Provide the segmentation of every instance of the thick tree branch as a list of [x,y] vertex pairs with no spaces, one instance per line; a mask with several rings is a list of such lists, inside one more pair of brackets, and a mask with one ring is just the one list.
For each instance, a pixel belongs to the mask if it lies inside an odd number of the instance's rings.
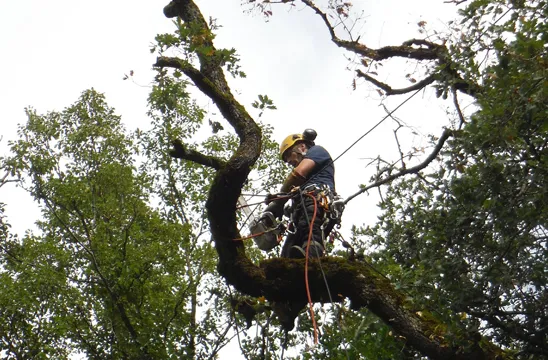
[[[324,282],[329,284],[331,294],[339,294],[344,298],[349,298],[354,309],[365,307],[378,316],[399,334],[405,337],[407,344],[417,349],[423,354],[433,359],[496,359],[498,355],[485,352],[471,339],[467,349],[462,348],[456,349],[443,341],[446,334],[438,332],[442,327],[424,320],[413,310],[411,305],[406,302],[405,297],[394,289],[389,280],[380,275],[366,263],[349,261],[345,259],[332,257],[321,259],[321,268],[319,261],[315,260],[310,263],[308,269],[308,279],[313,302],[329,303],[330,298]],[[253,293],[257,296],[257,285],[263,290],[262,294],[269,300],[278,301],[306,302],[306,294],[303,284],[304,260],[276,259],[269,259],[260,264],[266,276],[262,284],[246,284],[242,291],[249,294]]]
[[177,139],[172,142],[173,148],[169,153],[171,157],[187,160],[206,166],[210,167],[214,169],[219,170],[227,164],[224,161],[216,157],[212,156],[208,156],[194,150],[186,148],[180,140]]
[[413,167],[406,169],[401,170],[397,173],[390,175],[383,179],[379,180],[374,183],[363,188],[354,194],[348,197],[345,201],[346,204],[355,197],[363,193],[372,188],[382,186],[380,185],[386,184],[400,177],[410,174],[415,174],[430,164],[437,156],[443,147],[448,138],[453,135],[453,130],[445,129],[441,136],[432,153],[421,163]]
[[[221,112],[223,116],[227,119],[242,117],[242,110],[245,111],[237,101],[233,98],[221,68],[217,65],[220,71],[213,71],[210,69],[205,71],[196,69],[188,62],[177,58],[169,57],[158,57],[154,66],[159,67],[168,67],[178,69],[191,79],[198,88],[214,102]],[[243,130],[240,121],[236,121],[230,124],[233,125],[239,136]],[[201,68],[210,68],[210,66],[201,66]],[[204,62],[210,59],[204,57]],[[247,113],[244,114],[251,119]]]
[[[236,203],[242,187],[261,150],[261,133],[259,128],[246,111],[244,107],[235,100],[226,81],[223,71],[218,61],[211,57],[204,55],[199,55],[200,71],[180,59],[159,57],[156,66],[165,66],[178,68],[190,78],[204,94],[210,97],[219,109],[224,117],[234,128],[240,139],[240,145],[237,150],[224,166],[219,169],[212,183],[206,205],[212,235],[219,257],[218,271],[231,284],[235,285],[241,282],[255,283],[264,279],[264,275],[245,255],[245,251],[242,243],[232,240],[240,237],[236,222]],[[209,34],[210,30],[199,9],[192,0],[173,0],[164,9],[164,13],[169,17],[179,16],[185,23],[201,28],[203,33]],[[206,39],[204,45],[214,49],[212,42]]]

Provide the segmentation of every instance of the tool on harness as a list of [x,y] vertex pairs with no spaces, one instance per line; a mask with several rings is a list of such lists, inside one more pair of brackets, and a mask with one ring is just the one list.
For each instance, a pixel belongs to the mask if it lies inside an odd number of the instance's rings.
[[258,248],[264,251],[269,251],[278,245],[279,241],[278,240],[280,235],[283,231],[283,227],[282,223],[277,223],[276,219],[271,212],[266,212],[258,219],[253,219],[249,227],[252,234],[258,234],[254,237],[254,241]]
[[345,207],[345,203],[343,198],[336,193],[331,190],[327,185],[323,185],[319,186],[313,184],[306,187],[304,191],[312,191],[317,193],[317,197],[321,205],[325,210],[325,215],[324,223],[322,227],[324,229],[328,228],[330,230],[335,226],[340,229],[340,224]]
[[[340,228],[341,217],[344,209],[344,200],[339,196],[327,185],[310,184],[303,189],[296,189],[294,192],[292,205],[285,208],[284,214],[289,218],[289,222],[286,232],[292,235],[296,234],[298,220],[304,216],[311,227],[313,222],[319,225],[321,233],[315,233],[321,237],[316,237],[314,241],[308,241],[301,244],[296,242],[291,248],[289,257],[302,258],[306,257],[306,248],[310,247],[309,255],[312,257],[320,257],[324,255],[324,251],[326,244],[325,239],[334,227]],[[314,213],[310,212],[309,205],[305,205],[304,198],[312,199],[314,206]],[[316,217],[316,210],[323,210],[318,213],[318,217]],[[314,220],[310,220],[311,215]]]
[[345,208],[345,202],[343,198],[337,194],[335,194],[331,203],[330,204],[328,212],[329,214],[330,219],[334,221],[337,226],[340,227],[341,217],[342,219],[342,214]]

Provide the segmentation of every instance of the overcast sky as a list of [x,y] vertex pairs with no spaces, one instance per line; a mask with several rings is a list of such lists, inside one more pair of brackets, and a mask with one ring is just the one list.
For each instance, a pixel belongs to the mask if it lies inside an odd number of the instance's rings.
[[[0,0],[0,46],[3,54],[0,60],[0,134],[3,138],[0,144],[0,154],[7,154],[7,140],[16,138],[16,126],[25,122],[24,108],[31,105],[40,113],[55,110],[59,111],[76,101],[82,91],[92,87],[106,95],[107,101],[121,116],[128,129],[147,128],[146,99],[153,74],[151,68],[155,60],[149,49],[155,34],[173,31],[172,21],[163,17],[162,8],[168,1],[120,0],[73,1],[65,0]],[[205,16],[217,18],[221,28],[215,41],[216,47],[236,47],[247,76],[244,80],[228,80],[238,100],[255,116],[254,110],[249,106],[258,94],[267,94],[279,109],[263,114],[263,120],[274,126],[277,140],[311,126],[318,131],[317,143],[325,146],[334,158],[384,116],[386,112],[379,106],[380,98],[367,84],[359,85],[355,92],[352,88],[353,73],[346,69],[350,64],[344,51],[333,44],[323,23],[311,10],[297,6],[288,12],[288,7],[274,6],[274,15],[267,23],[262,16],[245,14],[239,0],[198,1]],[[417,31],[419,21],[426,21],[428,27],[443,29],[447,20],[454,17],[454,7],[439,0],[372,0],[354,3],[362,7],[365,23],[360,25],[361,41],[372,47],[401,44],[405,39],[422,36]],[[395,152],[395,143],[392,131],[394,123],[386,122],[336,162],[336,180],[339,193],[346,197],[357,191],[359,184],[368,182],[373,169],[365,169],[365,158]],[[441,135],[440,127],[446,123],[445,112],[450,103],[440,103],[430,92],[420,94],[395,114],[424,133],[431,131]],[[6,186],[0,190],[0,200],[8,203],[7,214],[16,231],[21,232],[30,227],[38,215],[36,207],[22,191]],[[376,195],[361,195],[349,204],[342,221],[346,229],[353,223],[375,220]],[[380,79],[394,78],[414,70],[412,66],[401,63],[398,68]],[[385,104],[392,110],[406,95],[387,100]],[[121,80],[130,70],[134,71],[135,83]],[[406,143],[420,145],[420,138],[408,137]]]

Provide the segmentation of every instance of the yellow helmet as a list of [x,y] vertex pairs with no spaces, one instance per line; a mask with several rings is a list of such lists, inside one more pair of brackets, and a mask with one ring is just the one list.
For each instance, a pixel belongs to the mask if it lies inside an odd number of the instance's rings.
[[301,134],[293,134],[286,137],[280,144],[280,156],[283,161],[284,159],[284,155],[286,151],[290,149],[299,142],[305,142],[310,145],[314,145],[314,141],[317,135],[316,131],[312,129],[307,129]]
[[302,134],[294,134],[287,136],[280,144],[280,156],[283,161],[285,152],[294,146],[297,142],[301,141],[305,141],[305,140]]

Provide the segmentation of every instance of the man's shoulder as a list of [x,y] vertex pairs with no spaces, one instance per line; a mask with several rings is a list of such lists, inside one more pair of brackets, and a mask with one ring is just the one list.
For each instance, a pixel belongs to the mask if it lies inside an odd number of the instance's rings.
[[308,154],[313,155],[325,155],[329,156],[329,154],[327,150],[323,147],[319,145],[315,145],[309,148],[311,149],[308,150]]

